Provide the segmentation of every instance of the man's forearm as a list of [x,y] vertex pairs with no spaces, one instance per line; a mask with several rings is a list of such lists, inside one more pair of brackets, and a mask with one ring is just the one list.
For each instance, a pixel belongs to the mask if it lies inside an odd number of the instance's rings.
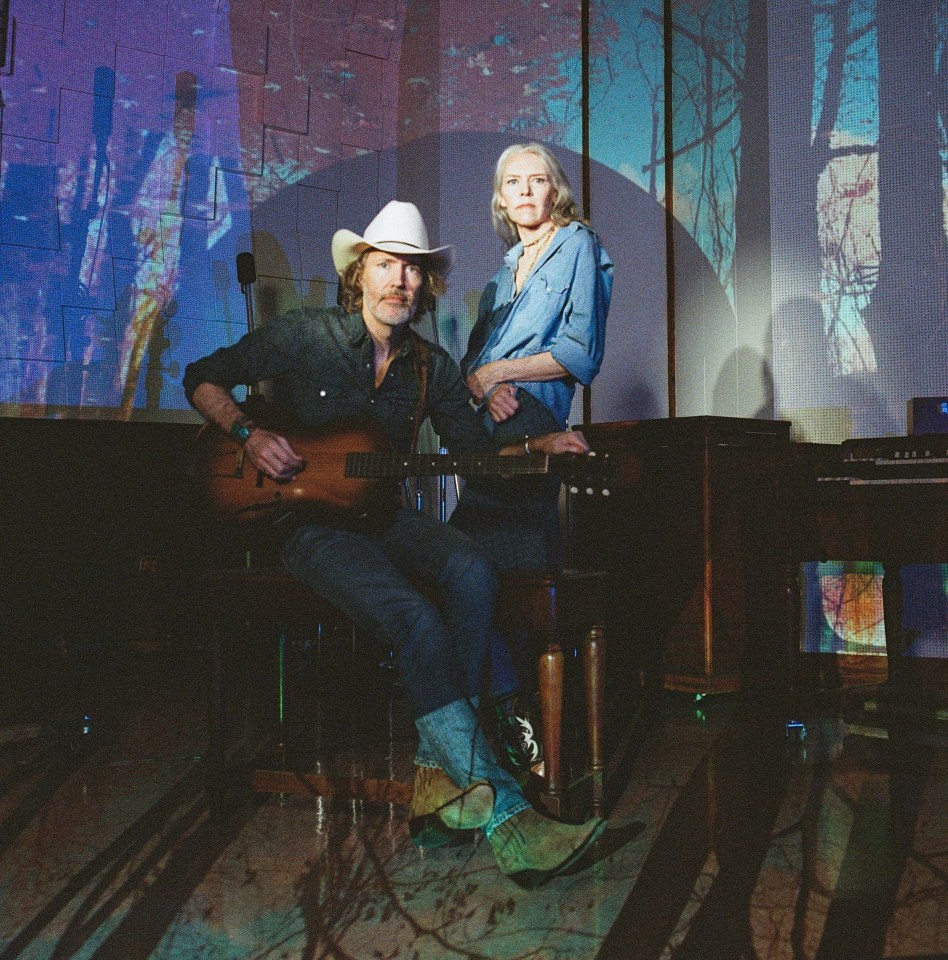
[[192,402],[194,406],[206,420],[215,425],[225,432],[230,431],[235,422],[241,422],[249,420],[235,402],[230,392],[224,388],[214,384],[205,382],[198,385],[193,391]]

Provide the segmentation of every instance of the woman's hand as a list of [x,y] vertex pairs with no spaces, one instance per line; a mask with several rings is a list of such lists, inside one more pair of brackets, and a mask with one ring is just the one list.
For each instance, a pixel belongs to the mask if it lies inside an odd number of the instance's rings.
[[590,447],[582,433],[576,430],[569,430],[541,435],[529,438],[528,442],[531,453],[541,453],[550,455],[571,453],[578,454],[584,454],[589,453]]
[[509,383],[501,383],[496,386],[487,398],[487,409],[493,421],[499,424],[511,418],[521,405],[517,399],[517,388]]
[[482,366],[471,372],[468,376],[466,382],[469,389],[477,403],[483,403],[492,390],[504,380],[499,368],[501,361],[493,361]]
[[[577,430],[567,430],[558,432],[529,437],[527,443],[530,454],[556,455],[561,454],[586,454],[590,452],[590,446],[581,432]],[[506,445],[499,451],[500,455],[522,455],[526,452],[525,443]]]

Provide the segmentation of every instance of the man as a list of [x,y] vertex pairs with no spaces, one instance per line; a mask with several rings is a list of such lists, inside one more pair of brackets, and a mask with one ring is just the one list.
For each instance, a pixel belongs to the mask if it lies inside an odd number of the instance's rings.
[[[394,647],[419,734],[416,775],[408,825],[416,844],[431,847],[449,842],[453,830],[484,827],[501,870],[525,886],[536,886],[571,864],[606,828],[599,817],[581,825],[560,824],[540,816],[526,801],[519,785],[498,763],[477,721],[477,708],[498,581],[490,557],[460,531],[423,514],[397,505],[383,523],[364,526],[323,517],[299,523],[282,546],[282,559],[291,572],[350,616],[358,626]],[[306,466],[286,438],[250,421],[229,393],[235,385],[274,378],[275,395],[304,426],[317,428],[340,416],[367,415],[380,422],[394,451],[410,452],[417,436],[417,422],[426,415],[451,452],[493,452],[489,437],[473,410],[459,370],[445,351],[420,339],[409,327],[426,300],[443,292],[453,253],[452,247],[430,248],[423,219],[412,204],[392,201],[368,225],[363,236],[342,229],[333,236],[332,255],[341,280],[343,308],[294,310],[187,368],[184,382],[189,401],[211,422],[241,442],[253,466],[275,479],[288,478]],[[580,434],[567,431],[530,439],[531,450],[547,453],[586,452],[588,447]],[[436,606],[411,584],[421,578],[435,585],[442,602]],[[520,443],[499,452],[522,453]]]

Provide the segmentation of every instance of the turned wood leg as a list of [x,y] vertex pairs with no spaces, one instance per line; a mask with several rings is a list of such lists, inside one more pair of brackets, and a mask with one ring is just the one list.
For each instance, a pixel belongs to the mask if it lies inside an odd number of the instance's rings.
[[562,791],[561,776],[561,740],[564,664],[562,651],[558,647],[540,655],[538,664],[540,704],[544,742],[544,768],[546,783],[546,798],[552,813],[559,817]]
[[592,813],[600,817],[603,813],[604,799],[603,705],[604,699],[605,667],[606,649],[602,626],[597,624],[589,630],[583,648],[584,686],[591,776],[592,780]]

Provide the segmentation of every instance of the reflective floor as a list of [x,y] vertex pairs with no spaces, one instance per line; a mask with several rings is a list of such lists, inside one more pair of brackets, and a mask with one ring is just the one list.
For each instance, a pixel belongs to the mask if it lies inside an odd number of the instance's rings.
[[[799,706],[805,737],[787,737],[786,716],[733,695],[696,702],[668,693],[649,718],[610,727],[629,737],[630,748],[612,799],[609,831],[591,856],[538,891],[523,891],[499,873],[483,836],[468,845],[421,852],[409,840],[404,806],[255,794],[240,787],[261,739],[240,734],[258,729],[273,683],[252,664],[228,683],[251,694],[231,697],[232,779],[220,802],[210,803],[206,786],[207,700],[201,651],[180,648],[110,652],[84,665],[41,666],[5,678],[0,751],[0,960],[54,958],[420,958],[597,958],[739,960],[754,958],[948,958],[948,722],[894,725],[857,708],[865,692],[810,697]],[[310,656],[286,719],[298,751],[322,751],[321,771],[360,771],[409,780],[414,741],[401,689],[377,663],[349,661],[350,671],[326,654]]]

